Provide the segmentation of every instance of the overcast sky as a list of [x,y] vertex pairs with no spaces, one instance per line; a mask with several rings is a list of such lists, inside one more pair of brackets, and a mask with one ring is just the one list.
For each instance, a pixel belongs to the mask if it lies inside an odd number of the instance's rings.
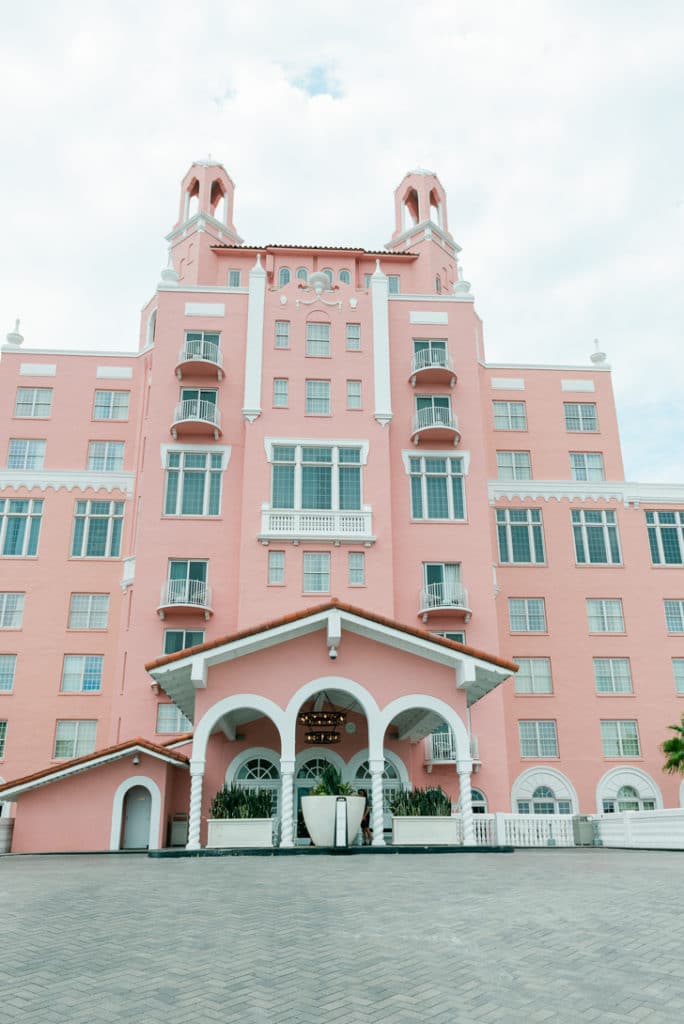
[[4,146],[0,169],[0,212],[4,237],[0,255],[0,330],[3,335],[20,315],[27,347],[135,348],[139,310],[153,291],[166,258],[163,238],[176,219],[179,182],[192,161],[209,155],[223,162],[237,184],[235,225],[246,241],[383,246],[393,230],[393,190],[407,170],[418,165],[436,170],[448,194],[449,220],[484,323],[488,361],[586,363],[597,336],[613,368],[628,479],[684,481],[684,325],[682,229],[684,225],[684,5],[678,0],[571,2],[429,0],[282,4],[274,0],[63,2],[25,2],[3,9],[0,39],[0,121]]

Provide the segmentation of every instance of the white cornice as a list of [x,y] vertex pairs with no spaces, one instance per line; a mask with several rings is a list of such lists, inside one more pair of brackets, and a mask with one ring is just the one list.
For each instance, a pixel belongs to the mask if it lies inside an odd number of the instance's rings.
[[534,480],[524,481],[488,481],[488,493],[490,505],[499,500],[547,500],[617,501],[636,507],[649,504],[684,504],[684,483],[665,484],[644,482],[606,481],[595,482]]
[[[458,295],[416,294],[401,293],[397,294],[389,294],[389,302],[402,301],[427,301],[439,303],[461,303],[463,302],[474,303],[474,295]],[[488,366],[494,364],[487,364]]]
[[606,364],[601,366],[591,365],[549,364],[532,364],[479,362],[481,366],[486,369],[508,369],[531,370],[556,370],[595,373],[596,372],[610,372],[611,367]]
[[429,231],[440,239],[447,246],[452,249],[457,253],[462,252],[462,247],[457,244],[450,233],[446,232],[432,220],[425,220],[412,226],[385,244],[387,249],[391,249],[396,247],[409,240],[414,244],[417,245],[426,240],[425,235],[421,238],[414,238],[418,233]]
[[67,355],[81,356],[103,358],[114,358],[135,359],[142,355],[145,350],[128,352],[101,350],[71,349],[72,350],[56,348],[51,349],[47,348],[24,348],[18,349],[12,346],[2,346],[2,353],[14,352],[23,357],[30,355],[50,355],[54,356]]
[[249,295],[249,288],[245,287],[212,286],[202,285],[176,284],[170,285],[159,284],[156,291],[165,291],[177,293],[187,292],[234,294]]
[[51,489],[108,491],[120,491],[131,497],[136,476],[132,473],[58,470],[14,470],[0,469],[0,489],[37,489],[44,490]]

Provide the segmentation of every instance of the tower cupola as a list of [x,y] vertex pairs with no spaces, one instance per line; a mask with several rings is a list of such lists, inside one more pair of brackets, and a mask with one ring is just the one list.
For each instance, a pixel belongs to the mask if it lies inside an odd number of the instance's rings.
[[201,218],[209,228],[226,236],[227,240],[239,245],[242,241],[236,231],[234,224],[234,201],[235,185],[227,171],[220,163],[208,159],[194,162],[182,180],[179,210],[179,217],[173,232],[190,223],[196,218]]
[[428,170],[418,168],[407,173],[395,192],[395,229],[392,237],[393,241],[417,228],[429,224],[438,229],[452,241],[448,231],[446,194],[436,174]]

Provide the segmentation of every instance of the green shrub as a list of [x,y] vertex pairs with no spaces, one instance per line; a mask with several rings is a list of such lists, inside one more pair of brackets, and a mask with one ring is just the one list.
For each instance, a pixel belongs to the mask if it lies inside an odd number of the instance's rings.
[[410,791],[403,789],[398,792],[390,804],[392,814],[399,816],[450,816],[452,810],[450,797],[439,787],[422,789],[416,788]]
[[341,773],[333,764],[327,764],[323,771],[320,779],[308,795],[343,796],[355,795],[351,784],[342,781]]
[[215,795],[210,806],[209,817],[216,819],[223,819],[270,818],[272,813],[271,793],[267,790],[256,790],[246,789],[236,785],[228,786],[224,785]]

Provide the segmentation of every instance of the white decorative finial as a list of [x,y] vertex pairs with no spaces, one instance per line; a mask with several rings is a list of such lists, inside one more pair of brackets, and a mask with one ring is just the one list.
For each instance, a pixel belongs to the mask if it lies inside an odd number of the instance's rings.
[[457,269],[457,280],[454,284],[453,289],[453,293],[456,295],[466,297],[472,297],[470,282],[465,280],[463,274],[463,270],[460,264],[457,264],[456,271]]
[[594,341],[595,351],[591,354],[590,358],[592,362],[597,365],[604,364],[606,360],[606,353],[600,349],[599,339],[595,337]]
[[8,345],[19,346],[23,343],[24,339],[23,335],[19,331],[20,319],[16,318],[14,331],[9,332],[6,336],[6,341]]
[[165,286],[172,287],[178,284],[179,278],[179,274],[175,269],[173,263],[172,251],[169,247],[167,266],[161,272],[161,279],[160,284]]

